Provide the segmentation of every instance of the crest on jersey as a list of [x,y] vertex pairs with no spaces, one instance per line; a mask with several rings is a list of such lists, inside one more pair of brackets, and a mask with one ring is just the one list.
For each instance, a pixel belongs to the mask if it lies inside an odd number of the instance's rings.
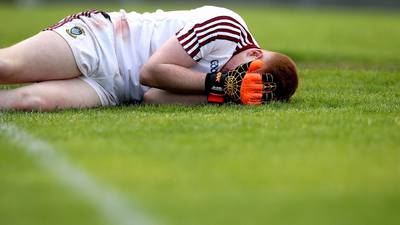
[[66,30],[66,31],[71,37],[76,38],[81,35],[85,35],[85,33],[84,29],[78,26],[75,26],[71,28]]

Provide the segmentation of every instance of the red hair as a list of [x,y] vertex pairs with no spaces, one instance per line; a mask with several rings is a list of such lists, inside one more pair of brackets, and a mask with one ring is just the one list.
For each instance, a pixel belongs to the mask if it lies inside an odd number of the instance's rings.
[[285,55],[280,53],[273,53],[271,57],[265,60],[264,66],[261,70],[262,73],[268,73],[272,74],[275,84],[276,82],[277,87],[274,93],[274,100],[281,101],[289,101],[292,96],[295,92],[298,86],[298,78],[297,69],[296,65],[292,59]]

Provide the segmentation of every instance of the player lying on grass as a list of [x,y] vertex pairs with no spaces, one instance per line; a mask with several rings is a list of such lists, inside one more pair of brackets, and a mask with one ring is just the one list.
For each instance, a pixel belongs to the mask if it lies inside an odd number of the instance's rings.
[[165,12],[159,10],[154,13],[139,14],[135,12],[128,13],[124,11],[108,13],[92,10],[69,16],[55,25],[36,35],[13,46],[0,50],[0,83],[34,83],[11,90],[0,90],[0,109],[33,110],[51,110],[67,108],[81,108],[118,105],[124,103],[178,103],[189,104],[220,103],[259,104],[276,100],[289,100],[297,88],[297,75],[295,63],[286,56],[278,53],[262,50],[250,33],[243,19],[231,10],[217,7],[205,6],[194,10]]

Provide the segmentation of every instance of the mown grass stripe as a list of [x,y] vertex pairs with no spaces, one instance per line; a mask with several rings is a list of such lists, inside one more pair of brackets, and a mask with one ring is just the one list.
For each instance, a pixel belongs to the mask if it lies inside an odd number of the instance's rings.
[[0,122],[0,133],[6,136],[15,144],[20,146],[40,164],[44,168],[53,173],[55,177],[75,191],[87,200],[92,203],[94,207],[98,210],[100,214],[105,216],[109,223],[115,225],[151,225],[156,224],[153,219],[146,215],[137,208],[133,207],[131,202],[126,201],[123,197],[116,192],[105,185],[100,183],[84,171],[72,165],[68,159],[53,147],[44,141],[36,138],[17,126],[7,123]]

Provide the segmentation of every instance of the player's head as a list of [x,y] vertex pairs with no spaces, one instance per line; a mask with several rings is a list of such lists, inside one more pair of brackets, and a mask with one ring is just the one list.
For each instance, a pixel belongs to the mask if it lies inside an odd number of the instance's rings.
[[254,72],[263,73],[269,73],[273,75],[274,82],[278,85],[274,93],[274,100],[283,101],[290,100],[291,97],[295,92],[298,86],[298,80],[297,69],[294,61],[287,56],[283,54],[260,49],[248,49],[232,57],[221,70],[226,71],[231,70],[244,63],[258,59],[261,59],[264,63],[263,67]]

